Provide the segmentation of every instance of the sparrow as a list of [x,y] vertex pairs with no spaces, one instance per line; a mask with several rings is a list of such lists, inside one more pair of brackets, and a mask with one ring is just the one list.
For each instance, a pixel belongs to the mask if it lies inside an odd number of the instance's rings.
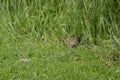
[[64,42],[67,43],[70,48],[73,48],[77,46],[81,41],[81,37],[72,37],[70,38],[64,38]]

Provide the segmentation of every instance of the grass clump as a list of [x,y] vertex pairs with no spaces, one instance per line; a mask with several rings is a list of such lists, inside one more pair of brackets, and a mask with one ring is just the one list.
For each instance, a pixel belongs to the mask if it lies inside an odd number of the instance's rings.
[[115,0],[110,0],[102,1],[104,0],[98,1],[91,1],[87,0],[83,1],[84,0],[68,1],[63,0],[61,1],[53,1],[55,0],[45,1],[40,0],[32,1],[22,0],[18,1],[12,0],[14,1],[5,0],[7,1],[1,1],[1,19],[1,25],[2,31],[11,32],[11,35],[16,36],[14,37],[21,35],[29,35],[35,37],[40,37],[43,35],[47,35],[51,37],[57,36],[55,37],[68,36],[79,36],[80,34],[84,34],[85,40],[96,42],[96,39],[104,39],[113,38],[113,36],[119,38],[119,19],[119,0],[113,1]]

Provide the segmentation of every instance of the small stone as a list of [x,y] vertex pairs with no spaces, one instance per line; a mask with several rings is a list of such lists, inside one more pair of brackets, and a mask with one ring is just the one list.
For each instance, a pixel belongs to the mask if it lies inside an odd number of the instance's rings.
[[81,59],[79,57],[75,57],[74,59],[75,61],[79,61]]
[[28,58],[24,58],[19,61],[26,62],[30,62],[30,59]]

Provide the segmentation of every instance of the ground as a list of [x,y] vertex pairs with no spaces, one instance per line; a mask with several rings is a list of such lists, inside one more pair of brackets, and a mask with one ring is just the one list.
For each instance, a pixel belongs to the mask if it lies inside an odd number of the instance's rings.
[[[46,41],[39,40],[35,40],[25,39],[27,40],[15,41],[11,42],[7,41],[2,42],[0,48],[0,76],[1,74],[0,79],[3,80],[36,80],[118,80],[120,79],[119,74],[120,76],[120,70],[119,63],[117,64],[113,61],[111,56],[112,52],[111,48],[107,47],[104,47],[94,46],[90,48],[87,48],[83,45],[81,45],[75,48],[70,48],[66,45],[61,42],[57,42],[50,40],[46,42]],[[28,59],[28,61],[23,61],[20,59]]]

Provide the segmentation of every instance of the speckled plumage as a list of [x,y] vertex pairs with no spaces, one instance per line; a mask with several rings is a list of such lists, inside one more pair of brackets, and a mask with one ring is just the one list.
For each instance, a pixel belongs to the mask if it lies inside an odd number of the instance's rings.
[[74,37],[72,38],[64,38],[64,40],[68,45],[68,46],[72,48],[75,47],[77,47],[75,46],[81,42],[81,38],[79,37]]

